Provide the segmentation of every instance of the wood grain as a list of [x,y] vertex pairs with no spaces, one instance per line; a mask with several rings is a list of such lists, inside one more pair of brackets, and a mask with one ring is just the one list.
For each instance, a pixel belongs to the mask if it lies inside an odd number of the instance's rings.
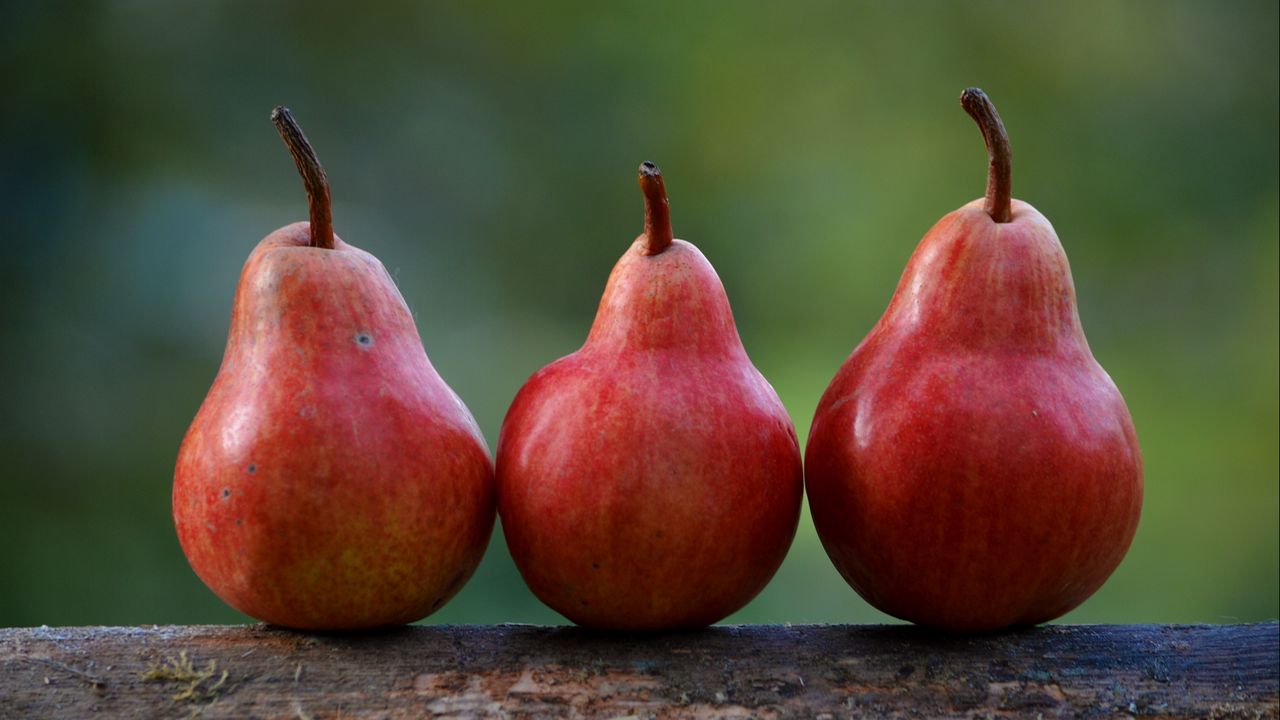
[[574,628],[519,626],[415,626],[362,635],[308,635],[265,626],[89,627],[0,630],[0,718],[213,718],[622,717],[637,718],[830,717],[1143,717],[1280,718],[1280,625],[1272,624],[1205,626],[1051,626],[980,637],[945,636],[911,626],[730,626],[662,636],[604,635]]

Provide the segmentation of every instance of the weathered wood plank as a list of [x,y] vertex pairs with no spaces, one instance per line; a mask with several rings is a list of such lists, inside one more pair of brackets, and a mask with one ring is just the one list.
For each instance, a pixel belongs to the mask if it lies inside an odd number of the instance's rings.
[[408,718],[413,717],[1009,717],[1280,717],[1280,624],[1220,626],[1051,626],[991,636],[954,638],[906,626],[739,626],[660,636],[603,635],[572,628],[517,626],[407,627],[366,635],[308,635],[262,626],[0,629],[0,717]]

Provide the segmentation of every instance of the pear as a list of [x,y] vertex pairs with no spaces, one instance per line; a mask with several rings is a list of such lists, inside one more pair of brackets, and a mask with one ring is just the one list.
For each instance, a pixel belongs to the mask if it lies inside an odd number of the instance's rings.
[[708,626],[743,606],[765,586],[784,558],[796,530],[803,489],[802,465],[793,425],[774,390],[750,362],[739,337],[724,289],[711,265],[694,245],[672,238],[667,197],[659,169],[645,162],[638,173],[645,200],[645,229],[612,270],[588,338],[580,350],[537,371],[518,392],[503,422],[497,453],[499,513],[509,550],[529,587],[547,605],[577,624],[600,629],[656,630]]
[[385,268],[374,256],[342,241],[332,231],[329,187],[322,167],[287,108],[277,108],[271,116],[302,173],[310,202],[310,221],[287,225],[264,238],[245,263],[236,292],[225,354],[219,371],[180,448],[173,485],[173,515],[182,547],[195,573],[227,604],[261,621],[307,630],[352,630],[411,622],[437,610],[462,587],[477,565],[491,536],[496,507],[490,456],[473,417],[428,361],[409,309]]
[[982,130],[990,155],[987,195],[944,217],[921,239],[883,316],[839,369],[816,409],[806,452],[806,484],[812,517],[827,553],[846,581],[873,606],[902,619],[953,631],[986,631],[1049,621],[1076,607],[1100,587],[1124,557],[1137,528],[1143,492],[1142,458],[1130,414],[1114,383],[1093,356],[1081,327],[1068,260],[1051,224],[1030,205],[1011,199],[1011,153],[1002,121],[985,93],[973,87],[962,93],[962,104]]

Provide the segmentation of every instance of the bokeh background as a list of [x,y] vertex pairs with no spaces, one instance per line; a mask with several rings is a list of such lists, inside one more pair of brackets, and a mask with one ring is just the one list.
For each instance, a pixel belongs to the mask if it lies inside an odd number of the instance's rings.
[[[290,104],[325,163],[333,188],[337,232],[384,260],[414,310],[429,356],[474,412],[492,447],[508,402],[529,374],[583,341],[608,272],[643,224],[634,168],[645,158],[664,167],[677,236],[696,241],[723,277],[747,350],[789,408],[803,443],[817,399],[839,364],[880,315],[917,240],[940,216],[983,193],[986,158],[978,131],[956,102],[962,87],[982,85],[997,103],[1013,138],[1015,193],[1051,218],[1070,256],[1090,345],[1126,395],[1145,451],[1147,496],[1138,538],[1117,574],[1067,622],[1232,622],[1276,618],[1280,593],[1278,518],[1278,23],[1276,2],[870,3],[821,2],[465,3],[168,2],[124,0],[106,3],[4,3],[0,12],[0,293],[5,342],[0,370],[0,625],[240,622],[189,571],[171,527],[169,496],[175,450],[219,366],[238,269],[256,242],[276,227],[307,217],[301,183],[267,116],[274,104]],[[842,582],[825,557],[806,514],[787,561],[767,590],[729,622],[884,622]],[[428,622],[563,622],[525,590],[497,531],[482,566],[465,590]]]

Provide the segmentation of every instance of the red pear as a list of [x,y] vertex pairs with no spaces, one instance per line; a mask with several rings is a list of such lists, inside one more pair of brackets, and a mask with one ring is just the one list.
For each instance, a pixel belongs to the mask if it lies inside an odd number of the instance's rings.
[[1114,383],[1092,355],[1081,326],[1068,259],[1050,223],[1030,205],[1010,198],[1010,151],[1002,122],[984,92],[969,88],[961,102],[982,128],[990,156],[987,196],[944,217],[926,234],[911,258],[886,312],[837,373],[817,407],[807,448],[806,481],[812,517],[825,548],[840,573],[871,605],[899,618],[954,631],[985,631],[1049,621],[1076,607],[1100,587],[1124,557],[1137,527],[1143,491],[1142,460],[1130,414]]
[[765,586],[783,560],[796,530],[803,488],[801,457],[792,424],[776,393],[749,360],[738,335],[725,292],[712,266],[692,244],[672,238],[665,187],[657,167],[645,162],[638,175],[646,206],[645,229],[613,269],[584,347],[535,373],[518,393],[504,420],[497,451],[499,511],[507,543],[524,579],[540,600],[576,623],[594,628],[652,630],[706,626],[742,607]]
[[409,308],[379,260],[333,235],[329,191],[323,170],[287,109],[279,108],[271,115],[302,172],[310,200],[311,222],[284,226],[261,241],[244,266],[237,289],[223,363],[179,450],[173,490],[174,519],[184,552],[199,577],[227,604],[262,621],[308,630],[348,630],[412,622],[436,610],[460,589],[480,561],[492,530],[496,502],[489,455],[474,419],[428,361]]

